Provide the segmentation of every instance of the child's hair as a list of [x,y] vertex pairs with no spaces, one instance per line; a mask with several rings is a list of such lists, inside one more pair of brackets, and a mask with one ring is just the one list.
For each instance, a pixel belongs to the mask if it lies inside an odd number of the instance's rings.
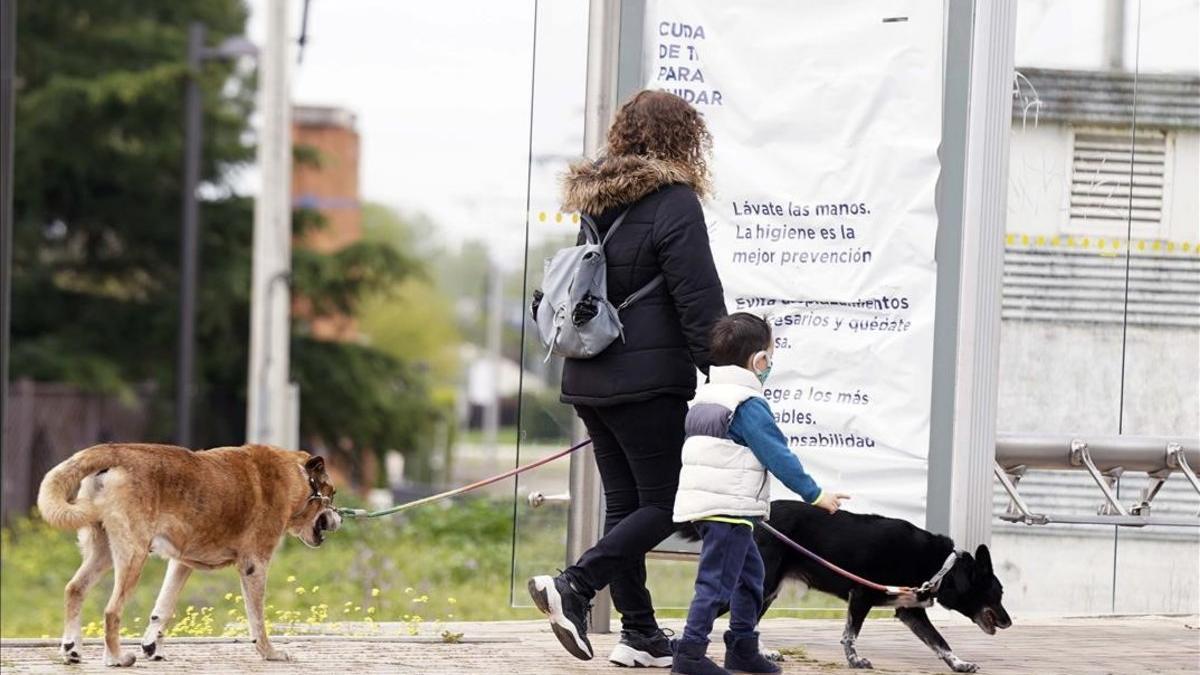
[[749,313],[739,312],[724,317],[715,323],[710,332],[710,343],[709,348],[711,365],[718,366],[734,365],[744,367],[755,353],[769,349],[771,339],[771,330],[769,325],[764,319]]

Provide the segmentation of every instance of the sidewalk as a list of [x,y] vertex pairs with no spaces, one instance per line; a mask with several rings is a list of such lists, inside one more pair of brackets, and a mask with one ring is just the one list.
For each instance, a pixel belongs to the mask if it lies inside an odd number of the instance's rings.
[[[168,639],[164,648],[167,662],[137,661],[136,672],[255,673],[449,673],[619,673],[604,658],[617,639],[615,634],[593,636],[598,658],[589,662],[576,661],[561,648],[543,622],[448,623],[445,627],[464,634],[460,643],[447,645],[428,628],[420,637],[398,636],[398,626],[383,623],[380,636],[322,636],[273,638],[294,660],[288,664],[260,662],[251,645],[222,639]],[[1177,674],[1200,674],[1200,620],[1196,617],[1139,617],[1135,618],[1018,620],[1012,628],[990,637],[964,621],[943,622],[939,627],[959,657],[978,664],[982,673],[998,675]],[[761,626],[765,643],[789,654],[784,673],[826,675],[859,672],[846,668],[839,642],[843,622],[824,620],[770,619]],[[869,620],[859,640],[859,653],[873,661],[876,672],[934,674],[951,672],[897,620]],[[65,667],[57,660],[57,641],[7,639],[0,642],[0,669],[5,673],[114,673],[102,665],[102,649],[98,641],[87,641],[83,666]],[[722,649],[716,644],[713,649],[719,659]],[[677,620],[665,624],[679,630]]]

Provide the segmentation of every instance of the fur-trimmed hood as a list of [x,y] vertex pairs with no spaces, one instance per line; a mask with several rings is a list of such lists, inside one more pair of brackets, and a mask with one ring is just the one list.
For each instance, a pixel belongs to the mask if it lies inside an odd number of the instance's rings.
[[592,214],[599,214],[610,208],[628,205],[661,188],[673,184],[689,185],[701,198],[707,195],[709,182],[691,167],[681,163],[632,155],[612,156],[593,161],[586,160],[573,164],[561,179],[563,210]]

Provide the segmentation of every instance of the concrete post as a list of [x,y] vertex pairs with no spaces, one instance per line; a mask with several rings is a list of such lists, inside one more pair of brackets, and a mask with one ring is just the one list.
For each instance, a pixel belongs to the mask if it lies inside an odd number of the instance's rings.
[[1000,330],[1000,309],[1006,205],[1016,11],[1016,0],[955,0],[948,3],[941,157],[942,167],[937,199],[939,222],[935,253],[938,267],[926,527],[953,537],[959,546],[970,547],[990,541]]
[[[603,147],[616,104],[618,60],[621,16],[621,0],[590,0],[589,11],[585,109],[584,152],[591,158]],[[602,492],[592,450],[588,447],[570,455],[569,484],[570,500],[567,540],[566,563],[571,565],[600,538],[602,531]],[[598,633],[610,633],[611,603],[606,589],[597,595],[593,609],[591,631]],[[586,433],[577,419],[575,430],[575,441],[581,440]]]

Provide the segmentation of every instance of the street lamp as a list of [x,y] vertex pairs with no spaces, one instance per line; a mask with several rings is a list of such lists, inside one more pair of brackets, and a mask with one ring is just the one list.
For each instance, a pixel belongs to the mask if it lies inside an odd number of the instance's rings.
[[202,104],[198,78],[198,73],[204,62],[212,60],[233,60],[243,57],[255,57],[258,53],[256,46],[243,36],[229,37],[215,48],[204,47],[206,29],[203,23],[195,22],[188,27],[187,70],[184,106],[185,140],[183,175],[179,342],[176,381],[176,444],[183,447],[191,447],[191,396],[193,384],[195,329],[195,305],[198,265],[198,207],[196,195],[199,179],[202,138]]

